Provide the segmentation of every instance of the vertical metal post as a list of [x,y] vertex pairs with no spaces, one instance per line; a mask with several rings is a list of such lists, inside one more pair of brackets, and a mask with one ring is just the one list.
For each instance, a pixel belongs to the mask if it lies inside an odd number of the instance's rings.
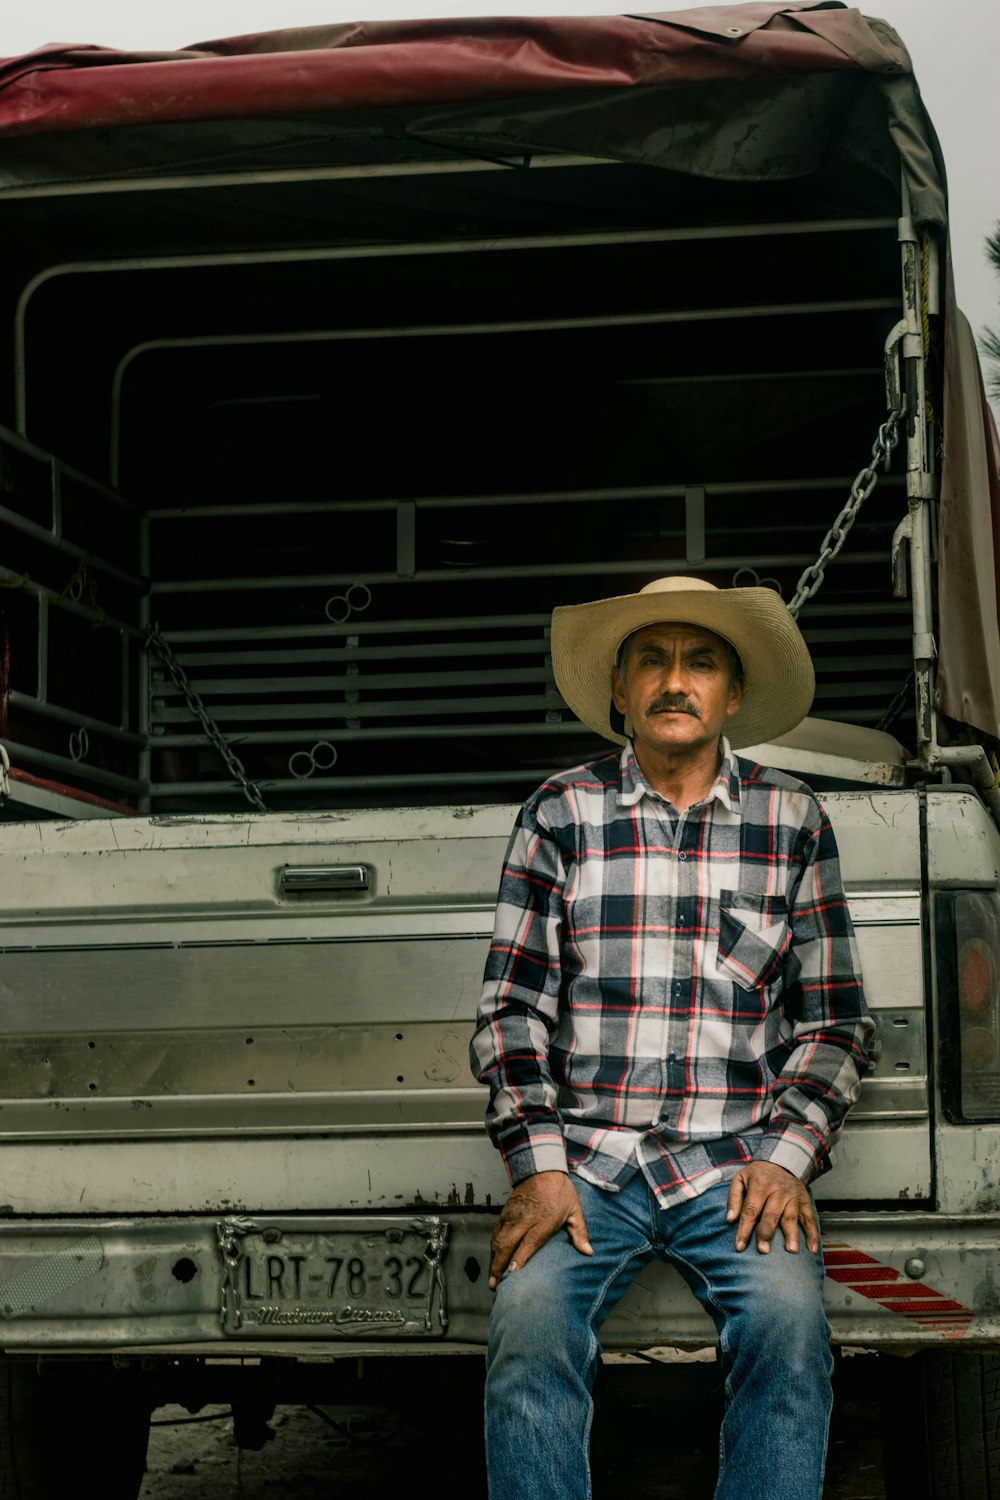
[[[148,591],[139,597],[139,622],[144,636],[137,653],[137,730],[143,737],[143,746],[137,755],[137,778],[145,789],[138,798],[139,811],[147,813],[151,810],[151,799],[148,789],[151,782],[151,691],[149,653],[145,646],[145,636],[151,624],[151,603]],[[148,516],[143,515],[139,522],[139,572],[148,579],[151,575],[151,523]]]
[[688,487],[685,491],[686,560],[690,563],[702,562],[705,558],[705,491],[703,487]]
[[37,621],[38,625],[37,646],[37,666],[36,697],[41,702],[47,701],[48,683],[49,600],[45,594],[39,594],[37,598]]
[[55,457],[50,457],[51,504],[51,511],[52,519],[51,524],[52,536],[58,543],[62,538],[62,466]]
[[124,730],[130,729],[131,701],[131,675],[130,671],[131,659],[131,650],[130,639],[127,632],[123,630],[119,631],[121,679],[120,686],[120,727]]
[[[50,603],[47,597],[40,595],[38,601],[37,681],[36,696],[40,702],[46,702],[48,694],[49,615]],[[51,513],[51,534],[56,544],[62,540],[62,468],[58,460],[53,456],[49,458]]]
[[903,382],[906,398],[905,422],[906,442],[906,486],[910,525],[911,594],[918,750],[923,761],[933,761],[937,747],[937,718],[934,705],[934,664],[937,656],[934,630],[932,566],[933,562],[930,505],[938,490],[931,468],[926,415],[925,358],[921,311],[921,256],[917,232],[909,214],[909,195],[905,180],[902,185],[902,211],[898,233],[901,251],[903,307],[906,330],[902,340]]
[[397,529],[397,550],[396,572],[401,577],[414,578],[416,571],[416,507],[414,501],[401,501],[396,505]]
[[[359,677],[359,666],[357,661],[349,661],[345,668],[345,674],[348,678],[353,677]],[[352,650],[358,650],[360,645],[360,639],[358,635],[351,635],[345,638],[345,645]],[[346,690],[344,694],[345,702],[349,704],[355,704],[360,700],[358,691]],[[357,729],[361,727],[360,718],[350,717],[345,721],[348,728]]]

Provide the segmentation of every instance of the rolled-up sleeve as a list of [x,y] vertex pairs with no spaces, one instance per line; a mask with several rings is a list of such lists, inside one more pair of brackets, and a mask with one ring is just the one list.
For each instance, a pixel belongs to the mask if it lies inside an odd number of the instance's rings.
[[831,1147],[840,1134],[846,1114],[856,1099],[867,1067],[866,1043],[874,1028],[865,1000],[855,937],[842,882],[835,836],[825,814],[818,808],[818,827],[803,831],[801,874],[789,905],[792,942],[786,959],[782,1005],[791,1030],[790,1050],[773,1087],[774,1102],[755,1156],[775,1162],[807,1183],[829,1167]]
[[486,1129],[501,1153],[512,1184],[543,1170],[567,1170],[565,1143],[548,1057],[550,1040],[557,1022],[561,987],[560,954],[565,869],[557,843],[530,803],[520,814],[507,849],[499,892],[494,933],[488,957],[471,1052],[472,1072],[491,1090]]

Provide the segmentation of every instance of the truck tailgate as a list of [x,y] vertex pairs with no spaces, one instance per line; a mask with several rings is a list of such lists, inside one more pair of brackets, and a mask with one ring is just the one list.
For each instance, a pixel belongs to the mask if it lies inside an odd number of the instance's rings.
[[[484,1094],[469,1075],[466,1053],[490,933],[498,871],[515,809],[500,807],[18,824],[0,830],[6,874],[2,912],[0,1130],[5,1152],[5,1198],[14,1212],[160,1212],[495,1203],[505,1188],[504,1173],[482,1129]],[[841,1146],[839,1171],[819,1185],[840,1200],[927,1199],[930,1180],[916,798],[907,792],[825,796],[839,836],[870,1002],[879,1017],[882,1054]]]

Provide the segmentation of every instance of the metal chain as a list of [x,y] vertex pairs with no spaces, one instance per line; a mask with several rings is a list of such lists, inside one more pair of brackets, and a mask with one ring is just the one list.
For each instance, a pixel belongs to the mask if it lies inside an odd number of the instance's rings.
[[900,688],[876,725],[876,729],[880,731],[887,731],[904,710],[912,695],[915,678],[915,670],[911,669]]
[[826,534],[817,560],[803,572],[798,582],[795,593],[788,606],[790,614],[796,619],[805,602],[816,594],[823,582],[827,565],[840,551],[863,503],[873,491],[878,481],[878,465],[887,461],[898,440],[898,426],[901,412],[891,410],[885,421],[880,427],[871,451],[871,462],[859,472],[851,486],[849,499]]
[[249,802],[259,811],[265,814],[268,810],[257,784],[249,779],[243,764],[225,738],[220,728],[211,717],[202,700],[191,684],[183,668],[160,633],[158,624],[154,624],[148,631],[145,641],[146,649],[156,653],[176,686],[183,694],[189,708],[201,725],[210,742],[219,753]]

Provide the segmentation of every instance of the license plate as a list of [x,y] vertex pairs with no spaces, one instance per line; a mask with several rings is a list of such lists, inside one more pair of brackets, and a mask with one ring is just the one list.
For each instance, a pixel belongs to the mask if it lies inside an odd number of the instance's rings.
[[332,1337],[359,1339],[441,1336],[447,1327],[444,1269],[448,1223],[432,1215],[403,1220],[281,1222],[232,1216],[216,1225],[223,1266],[220,1314],[224,1332],[257,1338]]

